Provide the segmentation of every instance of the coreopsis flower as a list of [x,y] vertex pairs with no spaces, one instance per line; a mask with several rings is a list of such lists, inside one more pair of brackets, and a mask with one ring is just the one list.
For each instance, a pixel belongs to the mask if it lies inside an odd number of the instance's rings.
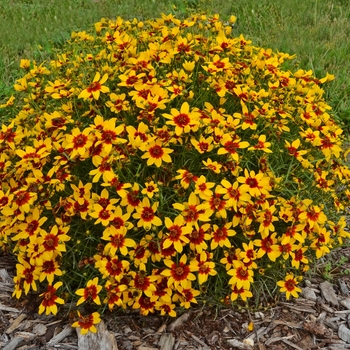
[[66,134],[66,139],[64,145],[71,159],[77,156],[84,158],[88,157],[88,152],[93,143],[93,137],[88,129],[85,129],[81,132],[79,128],[74,128],[70,134]]
[[128,261],[119,259],[118,256],[104,256],[94,255],[95,262],[95,266],[99,271],[102,275],[103,278],[111,277],[115,280],[119,282],[123,278],[124,274],[128,272],[130,267],[130,263]]
[[222,147],[219,148],[217,152],[218,155],[227,154],[229,154],[231,159],[237,162],[239,161],[239,156],[237,150],[239,149],[243,149],[249,147],[249,143],[246,141],[242,141],[238,138],[232,138],[232,136],[228,134],[224,135],[220,142]]
[[342,152],[341,144],[338,137],[331,137],[327,135],[324,135],[324,137],[321,137],[321,145],[318,147],[321,149],[327,160],[329,160],[333,154],[336,158],[339,158],[340,154],[341,150]]
[[46,315],[47,315],[51,314],[56,315],[58,311],[57,305],[55,304],[64,304],[64,300],[56,295],[57,289],[63,285],[63,282],[58,282],[53,285],[48,285],[46,290],[47,291],[39,295],[44,298],[40,305],[38,313],[41,314],[45,311]]
[[271,144],[270,142],[266,142],[266,135],[262,134],[264,135],[260,135],[258,139],[256,144],[248,148],[249,152],[250,151],[260,150],[266,153],[272,153],[271,149],[268,148],[272,145]]
[[100,93],[106,93],[110,91],[109,88],[103,85],[107,80],[108,78],[108,73],[104,74],[102,78],[99,72],[97,72],[94,77],[93,81],[87,88],[80,92],[78,98],[82,98],[85,100],[91,100],[93,99],[98,100],[100,96]]
[[243,191],[248,192],[251,196],[255,197],[259,196],[263,194],[268,195],[271,190],[270,179],[270,178],[266,176],[262,173],[255,174],[253,170],[249,172],[246,168],[244,171],[244,178],[243,176],[237,177],[237,181],[242,184],[239,188]]
[[128,213],[132,213],[139,205],[141,201],[140,196],[141,190],[140,192],[140,187],[138,183],[134,183],[131,190],[127,191],[128,192],[125,191],[121,201],[120,204],[122,206],[126,206],[127,211]]
[[176,306],[175,304],[166,302],[164,301],[157,301],[156,300],[155,305],[156,310],[159,310],[161,315],[168,315],[171,317],[176,317],[176,311],[174,310]]
[[[24,239],[28,238],[35,240],[38,235],[43,230],[41,226],[47,221],[47,217],[41,216],[42,211],[41,211],[36,207],[34,207],[30,214],[26,216],[25,221],[18,225],[19,233],[12,238],[13,241],[16,241],[20,239]],[[2,198],[0,193],[0,203],[5,203],[5,194]],[[14,195],[12,193],[11,197]]]
[[161,275],[168,277],[168,283],[167,281],[168,286],[172,286],[173,284],[176,289],[180,285],[184,288],[186,288],[188,281],[192,281],[197,280],[195,276],[192,272],[196,271],[196,267],[187,263],[187,257],[184,253],[181,257],[178,263],[176,263],[169,259],[164,259],[164,264],[168,267],[162,271]]
[[302,211],[299,215],[299,220],[306,221],[309,225],[311,229],[315,225],[322,225],[327,221],[327,217],[319,206],[315,205],[312,205],[312,200],[307,199],[303,201],[304,205],[305,203],[306,209]]
[[[30,212],[32,206],[36,200],[37,198],[37,193],[28,191],[29,190],[23,190],[21,189],[16,191],[12,194],[14,195],[12,202],[12,207],[11,209],[19,219],[20,220],[24,220],[24,214]],[[2,213],[6,215],[6,211],[2,211],[4,212]]]
[[201,154],[212,151],[214,147],[213,141],[213,137],[209,136],[211,137],[206,138],[202,135],[201,134],[199,140],[198,140],[193,137],[191,138],[191,142],[192,144],[199,153]]
[[298,150],[301,143],[300,139],[297,139],[291,143],[286,140],[285,141],[285,147],[286,147],[289,154],[299,160],[301,160],[303,155],[307,154],[307,151],[305,150]]
[[198,197],[192,192],[188,198],[188,202],[180,203],[174,203],[173,206],[176,209],[181,211],[181,215],[185,218],[186,223],[189,223],[197,228],[199,220],[205,222],[210,221],[210,214],[208,209],[206,209],[206,204],[201,203]]
[[253,295],[251,291],[243,288],[244,287],[238,288],[237,285],[233,285],[235,286],[232,286],[232,291],[230,296],[231,300],[232,301],[233,301],[237,300],[238,296],[244,301],[248,300],[247,299],[247,298],[251,298]]
[[112,94],[109,94],[110,101],[106,102],[106,106],[110,108],[111,112],[116,113],[116,114],[121,112],[122,111],[127,111],[130,109],[129,105],[129,101],[125,100],[126,96],[127,95],[123,93],[123,94],[118,95],[114,93],[110,93]]
[[133,261],[134,266],[138,268],[141,271],[146,271],[146,266],[149,259],[152,253],[151,252],[147,247],[149,243],[149,242],[148,238],[144,237],[143,237],[140,242],[140,243],[135,246],[134,249],[129,252],[130,259]]
[[52,284],[55,276],[62,276],[63,272],[59,269],[59,265],[57,261],[52,258],[48,260],[40,259],[41,263],[39,267],[38,268],[38,273],[40,273],[39,278],[40,282],[41,282],[46,279],[50,285],[51,284]]
[[127,229],[123,226],[118,228],[118,230],[115,226],[111,225],[104,230],[103,234],[102,239],[108,241],[104,249],[106,253],[107,252],[112,256],[114,256],[118,250],[121,254],[125,256],[128,254],[128,249],[133,247],[137,244],[133,239],[126,237]]
[[207,62],[208,66],[203,66],[203,68],[209,72],[209,73],[214,74],[228,70],[233,67],[232,66],[230,62],[228,57],[224,58],[220,58],[220,56],[216,54],[212,59],[211,61]]
[[174,296],[173,297],[173,301],[176,302],[180,301],[180,306],[184,307],[185,309],[189,309],[192,303],[198,304],[197,303],[196,297],[200,295],[200,291],[193,288],[192,289],[192,285],[191,281],[188,281],[186,287],[182,286],[183,285],[178,286],[178,287]]
[[139,290],[145,295],[150,298],[151,298],[154,292],[155,290],[156,292],[156,287],[154,282],[158,279],[158,277],[153,275],[147,275],[145,271],[142,270],[137,273],[135,272],[131,272],[131,276],[134,278],[130,282],[130,286]]
[[163,117],[170,120],[165,122],[167,125],[171,125],[175,127],[175,134],[179,136],[184,133],[189,133],[190,131],[194,131],[198,130],[198,121],[201,114],[199,113],[198,109],[193,109],[190,113],[190,107],[188,103],[184,102],[181,107],[179,112],[176,108],[171,108],[171,114],[163,113]]
[[292,266],[298,269],[299,269],[301,263],[305,265],[307,265],[309,261],[305,255],[304,253],[308,250],[308,247],[303,247],[300,245],[297,247],[299,248],[292,252],[291,251],[292,259]]
[[215,213],[215,216],[220,217],[225,219],[227,218],[226,205],[226,200],[223,199],[220,193],[213,193],[208,200],[204,201],[203,206],[203,208],[207,209],[207,212],[209,216],[210,216]]
[[211,250],[215,250],[218,246],[223,247],[225,246],[229,248],[231,247],[231,243],[229,239],[229,237],[236,235],[236,231],[232,229],[230,229],[232,225],[232,222],[228,222],[230,223],[227,223],[222,226],[213,225],[213,227],[211,235],[211,242],[210,246]]
[[234,113],[234,117],[238,119],[240,122],[239,127],[241,127],[243,131],[244,130],[248,129],[255,130],[257,129],[257,125],[256,120],[260,113],[256,110],[250,112],[245,104],[242,98],[241,102],[242,110],[243,113]]
[[98,294],[99,294],[102,289],[102,286],[98,284],[98,277],[96,277],[92,280],[89,280],[85,288],[78,289],[75,293],[76,294],[81,297],[77,302],[76,304],[77,306],[87,301],[92,301],[98,305],[101,305],[101,302]]
[[158,141],[151,141],[141,144],[139,148],[140,150],[146,152],[140,157],[143,159],[147,159],[147,165],[149,166],[154,164],[159,168],[162,164],[162,162],[170,163],[172,160],[169,154],[173,152],[175,150],[165,147],[164,147],[162,142],[157,140]]
[[224,178],[221,182],[221,185],[216,186],[215,192],[220,194],[224,194],[223,198],[226,202],[226,208],[233,208],[237,212],[239,207],[245,204],[250,202],[251,198],[250,194],[248,192],[248,188],[243,188],[237,181],[232,184]]
[[147,316],[150,312],[154,314],[155,302],[151,301],[150,297],[143,295],[142,295],[134,302],[133,307],[133,309],[139,309],[142,316]]
[[190,249],[199,253],[208,248],[208,244],[204,241],[208,241],[211,239],[211,235],[209,234],[209,230],[212,226],[209,224],[203,224],[197,229],[196,227],[192,227],[192,230],[188,237],[189,239]]
[[72,238],[64,233],[60,231],[57,225],[54,225],[51,229],[49,233],[43,230],[40,231],[41,237],[38,238],[38,241],[44,250],[42,257],[46,260],[50,260],[54,254],[62,255],[62,252],[66,252],[66,246],[65,242],[67,242]]
[[205,162],[203,159],[202,163],[206,166],[204,168],[208,169],[212,171],[217,174],[220,174],[222,166],[222,165],[215,161],[212,161],[209,157]]
[[258,247],[259,247],[257,254],[257,257],[260,258],[266,254],[267,254],[270,260],[272,261],[276,261],[276,260],[281,254],[281,252],[279,248],[278,241],[276,237],[276,233],[273,233],[262,239],[257,239],[253,241],[254,245]]
[[246,290],[250,290],[250,284],[254,282],[253,278],[254,274],[253,270],[245,266],[243,262],[235,260],[236,261],[233,261],[234,268],[229,270],[228,269],[227,274],[233,277],[227,283],[237,287],[238,289],[243,288]]
[[159,190],[158,185],[153,182],[155,181],[145,182],[145,187],[141,192],[142,194],[146,194],[149,198],[153,198],[154,194],[158,192],[159,192]]
[[240,253],[240,257],[245,264],[248,264],[257,259],[257,252],[254,248],[254,245],[252,241],[248,241],[250,242],[247,244],[243,242],[242,245],[243,250]]
[[150,131],[148,125],[142,122],[140,122],[137,127],[137,130],[134,126],[130,125],[126,126],[126,130],[128,135],[129,143],[133,148],[138,149],[140,146],[142,144],[148,140]]
[[97,332],[95,325],[101,322],[100,314],[98,312],[94,312],[91,314],[86,316],[82,316],[82,314],[78,311],[77,310],[78,317],[78,321],[74,322],[72,325],[72,327],[81,329],[80,332],[83,335],[87,334],[89,331],[93,333]]
[[176,176],[175,177],[174,179],[180,179],[180,183],[183,188],[186,189],[189,187],[192,182],[196,182],[198,179],[199,178],[192,173],[187,170],[183,169],[176,170],[178,171],[176,172],[180,174]]
[[133,214],[133,218],[138,219],[139,219],[137,225],[138,227],[142,227],[146,230],[150,229],[152,225],[157,226],[158,226],[162,225],[162,221],[159,217],[154,214],[156,214],[159,203],[160,202],[156,202],[151,205],[148,197],[145,197],[143,200],[136,209],[136,213]]
[[37,288],[36,282],[39,278],[38,274],[35,268],[35,266],[31,266],[26,260],[24,260],[20,255],[18,259],[19,262],[16,266],[17,273],[17,277],[21,280],[23,279],[23,287],[25,294],[28,294],[30,288],[36,292]]
[[128,287],[124,284],[120,284],[117,282],[108,280],[104,286],[106,290],[107,294],[106,298],[103,301],[103,303],[108,305],[109,310],[111,311],[113,310],[115,306],[122,307],[124,303],[122,295],[123,295],[123,293],[127,288]]
[[286,275],[285,279],[281,281],[278,281],[277,284],[280,288],[280,292],[285,293],[286,293],[286,298],[288,301],[292,295],[294,298],[298,298],[298,293],[300,293],[301,289],[297,286],[299,282],[298,281],[296,277],[291,273]]
[[212,188],[216,185],[215,184],[214,182],[207,182],[207,180],[204,175],[201,175],[200,177],[195,180],[195,188],[194,193],[199,195],[200,198],[204,200],[208,200],[212,197],[213,193],[214,192],[210,189]]
[[93,205],[93,209],[89,213],[90,216],[96,219],[97,220],[93,223],[96,225],[100,223],[104,226],[108,226],[113,221],[115,217],[113,212],[115,208],[116,207],[112,205],[114,204],[108,204],[106,208],[97,203]]
[[187,235],[192,232],[192,226],[186,223],[182,215],[178,215],[174,220],[174,223],[169,217],[165,217],[164,221],[167,229],[165,232],[165,238],[163,242],[163,248],[167,248],[173,245],[176,251],[180,254],[183,250],[183,246],[190,242]]
[[209,275],[214,276],[218,273],[215,269],[215,263],[212,259],[212,254],[202,251],[201,253],[197,254],[197,258],[191,262],[195,267],[195,268],[198,272],[198,283],[201,284],[205,283],[208,279]]
[[262,211],[258,213],[256,221],[260,223],[259,230],[257,231],[261,233],[262,238],[264,238],[269,235],[270,232],[274,232],[275,228],[273,224],[274,221],[278,221],[278,217],[273,215],[273,214],[276,210],[275,206],[270,206],[266,203],[262,205]]

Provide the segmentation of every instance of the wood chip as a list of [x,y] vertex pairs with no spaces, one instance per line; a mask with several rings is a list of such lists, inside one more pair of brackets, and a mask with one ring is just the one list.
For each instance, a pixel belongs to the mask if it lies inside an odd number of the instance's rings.
[[182,326],[188,319],[190,315],[190,313],[188,312],[179,317],[168,326],[168,330],[171,332],[172,332],[176,329]]
[[5,332],[8,334],[10,334],[20,326],[22,322],[27,316],[28,315],[24,314],[25,313],[21,314],[14,320],[10,326]]
[[240,350],[253,350],[253,347],[248,344],[243,342],[236,339],[227,339],[226,341],[232,346],[238,348]]
[[330,314],[334,313],[334,311],[330,306],[326,304],[321,302],[320,304],[321,308],[329,313],[332,313]]
[[349,328],[348,328],[343,324],[341,324],[338,329],[338,334],[339,338],[348,343],[350,343],[350,332]]
[[6,306],[0,303],[0,311],[12,312],[19,313],[20,311],[18,309],[11,307]]
[[338,299],[336,294],[333,288],[332,284],[327,281],[324,281],[324,282],[320,284],[321,293],[326,300],[328,302],[334,306],[338,306]]
[[265,345],[269,345],[275,343],[275,342],[279,342],[284,339],[286,340],[290,339],[294,337],[294,335],[289,335],[291,336],[279,337],[272,337],[268,339],[265,343]]
[[307,322],[305,323],[304,324],[304,330],[305,330],[319,337],[326,337],[331,335],[329,331],[325,326],[324,324],[315,322]]
[[315,314],[317,313],[316,310],[305,306],[305,307],[290,305],[289,303],[283,302],[281,302],[279,303],[293,310],[301,312],[305,312]]
[[348,296],[350,292],[345,282],[341,280],[339,280],[339,284],[341,292],[344,296]]
[[13,286],[12,284],[0,282],[0,290],[3,292],[7,292],[12,294],[13,290]]
[[47,345],[52,346],[56,345],[62,341],[64,339],[69,336],[73,333],[73,328],[69,325],[67,325],[63,330],[52,338],[47,344]]
[[1,350],[15,350],[18,346],[24,339],[25,338],[19,337],[15,337]]
[[109,331],[107,329],[104,322],[102,321],[95,327],[98,329],[96,333],[89,332],[85,335],[81,335],[80,328],[76,329],[78,337],[78,350],[85,350],[89,349],[94,350],[119,350],[114,335]]
[[295,349],[300,350],[304,350],[292,342],[290,342],[290,341],[286,339],[282,339],[282,343],[283,342],[288,345]]
[[202,345],[203,349],[204,350],[211,350],[209,346],[208,348],[208,345],[202,341],[196,336],[193,334],[191,334],[191,337],[197,342],[201,345]]
[[4,284],[8,284],[13,285],[13,281],[9,274],[8,273],[6,269],[0,269],[0,279],[3,283]]
[[175,337],[170,333],[163,333],[158,343],[159,347],[160,345],[160,350],[172,350],[174,346],[175,342]]
[[315,292],[312,288],[308,287],[306,287],[302,289],[302,294],[305,299],[308,299],[312,301],[316,301],[317,299],[316,293]]
[[348,310],[350,310],[350,299],[348,298],[342,300],[341,299],[340,304],[343,306]]

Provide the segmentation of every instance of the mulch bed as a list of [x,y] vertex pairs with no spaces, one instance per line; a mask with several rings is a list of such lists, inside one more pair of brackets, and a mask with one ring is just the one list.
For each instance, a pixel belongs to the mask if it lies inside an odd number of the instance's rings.
[[[208,306],[191,309],[175,319],[156,315],[141,316],[135,311],[127,311],[123,313],[105,313],[103,319],[108,331],[114,336],[119,350],[182,350],[186,349],[207,350],[234,349],[253,350],[277,350],[350,349],[350,277],[342,272],[350,268],[350,247],[333,251],[332,259],[348,258],[346,262],[331,283],[317,276],[305,280],[303,291],[300,298],[288,301],[282,300],[264,311],[251,311],[230,309],[218,309]],[[76,330],[70,327],[71,320],[59,314],[55,316],[37,315],[37,307],[40,302],[36,296],[29,296],[18,301],[11,297],[13,286],[14,260],[9,256],[0,256],[0,349],[6,350],[45,349],[49,350],[58,349],[68,350],[72,349],[87,350],[81,347]],[[252,321],[254,325],[254,330],[249,327]]]

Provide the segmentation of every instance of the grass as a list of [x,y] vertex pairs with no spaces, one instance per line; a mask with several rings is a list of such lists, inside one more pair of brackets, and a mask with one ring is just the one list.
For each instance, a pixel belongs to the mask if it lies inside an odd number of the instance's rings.
[[13,83],[21,74],[18,65],[21,58],[34,58],[40,61],[50,57],[53,47],[61,46],[73,30],[82,30],[90,28],[93,23],[103,17],[121,16],[127,18],[140,17],[144,19],[153,17],[162,12],[167,13],[173,12],[181,17],[190,11],[204,10],[210,13],[218,13],[224,18],[234,14],[238,19],[233,31],[237,35],[242,33],[247,39],[252,39],[254,44],[297,55],[293,68],[312,69],[317,77],[323,77],[328,72],[335,75],[336,79],[326,86],[327,101],[331,104],[338,119],[343,122],[345,127],[350,124],[350,67],[348,38],[350,34],[350,8],[346,0],[311,0],[307,1],[291,0],[272,1],[268,0],[240,0],[223,2],[219,0],[177,0],[149,1],[137,0],[126,1],[118,0],[63,0],[59,1],[23,0],[2,0],[0,6],[0,77],[0,102],[11,96]]
[[313,0],[302,2],[295,0],[237,0],[233,2],[217,0],[165,0],[161,1],[151,0],[132,0],[128,1],[118,0],[63,0],[59,1],[49,0],[44,2],[40,0],[2,0],[0,6],[0,42],[5,44],[0,47],[0,103],[12,94],[12,85],[21,74],[18,65],[21,58],[32,58],[41,61],[49,58],[54,47],[58,47],[63,44],[73,30],[85,30],[102,17],[111,17],[138,18],[145,19],[154,17],[161,13],[174,13],[181,17],[192,11],[206,11],[210,13],[219,13],[224,19],[234,14],[238,19],[233,31],[237,35],[242,34],[256,45],[298,55],[293,68],[312,69],[317,77],[323,77],[328,72],[335,75],[336,79],[326,86],[327,101],[331,104],[337,117],[346,125],[350,123],[350,61],[348,57],[348,38],[350,34],[350,9],[347,0]]
[[162,12],[183,16],[192,11],[204,10],[210,13],[219,13],[222,17],[237,16],[237,23],[234,29],[236,35],[243,34],[247,39],[252,39],[254,44],[297,55],[293,68],[312,69],[317,77],[323,77],[328,72],[335,75],[336,79],[326,87],[327,100],[333,108],[337,116],[345,125],[350,124],[350,61],[348,57],[348,38],[350,34],[350,8],[346,0],[311,0],[303,2],[296,0],[237,0],[233,2],[217,0],[170,0],[156,1],[132,0],[128,1],[118,0],[63,0],[59,1],[23,0],[2,0],[0,6],[0,42],[5,44],[0,48],[0,102],[11,96],[13,83],[21,74],[18,65],[21,58],[34,58],[39,61],[47,59],[52,53],[52,49],[63,44],[73,30],[82,30],[90,28],[93,23],[102,17],[151,18]]

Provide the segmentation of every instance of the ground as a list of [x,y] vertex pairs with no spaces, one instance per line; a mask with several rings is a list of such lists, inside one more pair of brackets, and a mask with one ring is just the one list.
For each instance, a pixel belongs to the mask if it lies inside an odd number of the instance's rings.
[[[236,310],[229,307],[219,309],[208,305],[194,308],[179,315],[176,319],[155,315],[141,316],[137,311],[106,313],[103,319],[107,328],[115,337],[119,350],[165,350],[200,349],[204,350],[235,349],[281,350],[294,349],[350,349],[350,332],[348,323],[350,319],[350,275],[345,274],[350,267],[350,248],[343,248],[335,251],[331,257],[333,265],[342,259],[343,263],[328,275],[324,274],[327,261],[321,261],[314,271],[314,276],[305,279],[303,291],[300,298],[287,301],[282,298],[263,310]],[[40,302],[36,294],[24,299],[16,300],[11,298],[12,283],[11,278],[14,271],[14,259],[10,256],[1,255],[0,263],[0,348],[5,350],[18,349],[78,349],[78,339],[76,331],[70,328],[69,310],[62,311],[56,316],[37,315],[37,307]],[[57,342],[55,337],[58,333],[65,337]],[[164,338],[168,336],[168,342],[164,343]],[[323,278],[328,276],[329,282]],[[255,329],[249,329],[253,324]]]

